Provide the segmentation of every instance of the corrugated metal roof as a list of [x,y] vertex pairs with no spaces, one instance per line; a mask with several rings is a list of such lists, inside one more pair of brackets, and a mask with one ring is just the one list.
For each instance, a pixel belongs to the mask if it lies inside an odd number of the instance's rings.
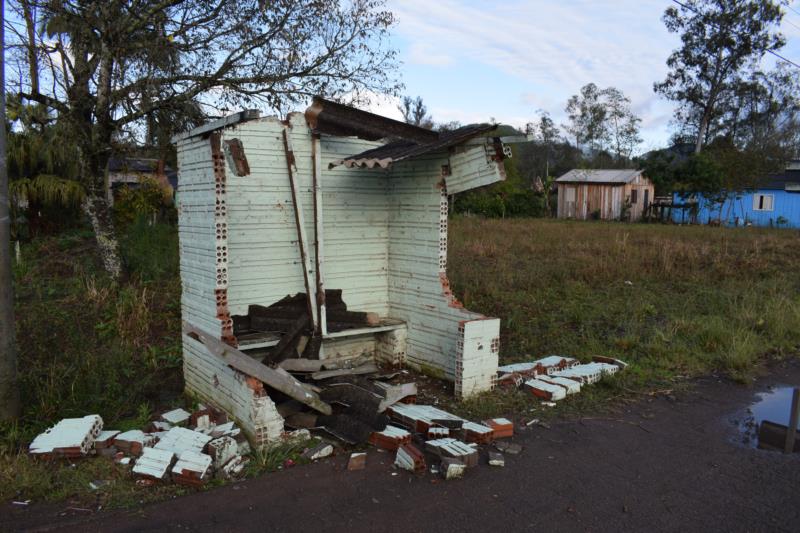
[[415,157],[439,150],[443,150],[462,143],[472,138],[496,129],[498,125],[488,124],[467,125],[451,132],[437,134],[438,138],[422,143],[405,140],[397,141],[330,163],[330,167],[342,165],[348,167],[373,168],[377,166],[385,168],[395,162]]
[[594,183],[621,184],[630,183],[644,172],[640,170],[622,169],[590,169],[573,169],[560,177],[555,181],[561,183]]

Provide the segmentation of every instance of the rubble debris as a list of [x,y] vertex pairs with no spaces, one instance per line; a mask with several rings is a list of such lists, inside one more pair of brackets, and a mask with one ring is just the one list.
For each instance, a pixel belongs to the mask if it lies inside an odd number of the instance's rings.
[[376,381],[375,385],[381,392],[384,399],[380,402],[379,408],[379,412],[383,412],[390,406],[398,402],[403,401],[406,403],[415,403],[416,397],[418,393],[417,385],[413,382],[396,385]]
[[154,443],[155,439],[152,435],[147,434],[140,430],[130,430],[117,435],[114,440],[114,444],[117,449],[127,454],[138,456],[142,454],[143,450],[146,446],[150,446]]
[[435,407],[428,405],[409,404],[397,403],[387,408],[387,412],[390,417],[401,422],[402,424],[416,432],[425,434],[431,426],[448,427],[451,429],[460,429],[465,420]]
[[404,443],[397,448],[397,452],[394,464],[399,467],[416,473],[424,473],[426,470],[426,463],[424,455],[417,447],[410,443]]
[[524,386],[535,396],[550,401],[557,401],[566,397],[566,392],[564,388],[560,386],[554,385],[536,378],[524,382]]
[[617,366],[620,370],[624,370],[630,365],[622,360],[611,357],[595,355],[596,356],[592,356],[592,361],[595,362],[610,364]]
[[503,454],[499,452],[489,451],[488,454],[488,464],[491,466],[495,466],[504,467],[505,463]]
[[596,383],[602,379],[603,373],[600,368],[588,365],[579,365],[572,368],[555,372],[552,375],[556,377],[562,377],[567,378],[589,385]]
[[241,474],[246,466],[249,462],[248,458],[238,455],[232,459],[221,468],[220,476],[226,479],[235,479]]
[[427,432],[427,439],[432,440],[449,437],[450,435],[450,429],[443,427],[430,427]]
[[462,425],[462,429],[466,441],[469,442],[481,444],[488,444],[492,442],[493,438],[493,431],[491,427],[484,426],[484,425],[472,422],[466,422]]
[[513,422],[505,418],[495,418],[482,422],[493,430],[493,439],[504,438],[508,438],[513,437],[514,430],[514,426]]
[[574,358],[556,355],[552,355],[534,361],[534,363],[543,368],[546,374],[551,374],[556,371],[562,370],[573,367],[579,364],[578,360]]
[[186,425],[189,421],[192,414],[181,408],[178,408],[162,414],[161,419],[166,422],[172,426],[177,426]]
[[186,451],[201,452],[212,437],[203,433],[180,427],[173,427],[156,443],[154,447],[161,450],[167,450],[179,455]]
[[329,443],[325,442],[321,442],[313,447],[306,450],[301,456],[306,459],[311,461],[315,461],[332,455],[334,450],[333,446]]
[[232,437],[226,436],[222,436],[210,441],[207,446],[208,454],[212,459],[214,469],[220,469],[232,459],[236,456],[239,455],[238,444]]
[[411,434],[404,429],[391,425],[387,425],[385,429],[379,432],[373,432],[369,439],[369,443],[377,447],[388,450],[396,450],[402,445],[411,442]]
[[172,469],[172,478],[175,483],[184,485],[195,486],[200,486],[204,485],[209,476],[212,460],[211,456],[200,452],[190,451],[184,451],[179,456],[177,461]]
[[497,379],[497,384],[502,387],[513,388],[518,388],[523,385],[524,380],[523,376],[518,373],[506,373],[500,375]]
[[426,442],[426,448],[433,453],[438,455],[443,458],[457,458],[469,467],[477,466],[478,462],[478,453],[476,449],[461,441],[451,438],[444,438],[442,439],[430,440]]
[[540,380],[555,385],[563,387],[565,391],[566,395],[577,394],[581,389],[581,385],[578,381],[571,379],[554,375],[543,375],[536,378]]
[[143,450],[142,454],[135,463],[132,471],[136,476],[141,478],[160,481],[165,479],[175,458],[175,454],[171,451],[148,447]]
[[443,479],[448,480],[459,479],[463,477],[467,467],[465,463],[456,458],[444,457],[441,462],[440,469]]
[[149,433],[156,433],[165,432],[169,430],[172,426],[169,422],[156,420],[151,422],[147,427],[146,430]]
[[364,452],[357,452],[351,454],[347,466],[347,470],[352,471],[363,470],[366,465],[366,458],[367,454]]
[[515,455],[519,454],[522,450],[522,446],[518,444],[513,442],[503,441],[496,441],[494,444],[495,448],[501,452],[510,454]]
[[115,437],[121,433],[117,430],[102,430],[97,436],[94,441],[94,448],[97,450],[107,449],[113,446]]
[[74,458],[85,456],[91,451],[95,438],[102,432],[103,420],[99,415],[89,415],[81,418],[70,418],[59,421],[56,425],[37,436],[30,445],[29,451],[32,455],[49,456],[56,456]]

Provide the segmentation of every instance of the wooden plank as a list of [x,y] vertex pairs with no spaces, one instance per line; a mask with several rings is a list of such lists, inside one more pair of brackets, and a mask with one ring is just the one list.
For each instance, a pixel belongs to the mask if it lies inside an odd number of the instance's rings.
[[280,372],[264,365],[258,361],[238,350],[222,342],[218,339],[184,321],[183,326],[183,331],[192,338],[203,343],[210,353],[224,360],[229,366],[261,381],[267,385],[280,391],[292,398],[324,414],[331,414],[332,410],[330,406],[320,399],[318,395],[308,389],[300,382],[284,371]]
[[327,370],[316,372],[311,375],[311,378],[315,380],[322,380],[347,375],[360,375],[374,373],[378,372],[378,367],[373,363],[367,363],[367,364],[354,368],[345,368],[333,370]]
[[326,302],[324,286],[323,265],[324,260],[323,217],[323,195],[321,182],[322,176],[321,147],[319,135],[312,135],[312,155],[314,202],[315,250],[316,276],[318,315],[317,333],[323,337],[327,332]]

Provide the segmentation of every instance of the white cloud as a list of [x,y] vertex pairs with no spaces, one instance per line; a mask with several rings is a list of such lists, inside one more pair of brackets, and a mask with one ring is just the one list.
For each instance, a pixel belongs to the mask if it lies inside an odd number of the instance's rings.
[[[588,82],[621,88],[642,111],[645,126],[661,129],[663,108],[669,104],[656,105],[652,82],[662,79],[666,73],[665,59],[679,41],[666,31],[660,19],[666,3],[655,0],[625,0],[611,4],[582,0],[565,3],[548,1],[485,3],[460,2],[453,0],[397,0],[391,5],[400,20],[397,30],[409,44],[410,63],[416,62],[425,51],[435,50],[434,60],[470,71],[475,63],[501,72],[531,88],[523,94],[505,95],[503,86],[486,84],[488,80],[476,80],[476,84],[492,94],[492,100],[511,99],[519,102],[520,114],[527,113],[530,117],[537,108],[549,110],[556,120],[563,120],[563,108],[568,97]],[[449,119],[452,110],[431,108],[437,120]],[[471,115],[465,114],[459,120],[469,121]]]

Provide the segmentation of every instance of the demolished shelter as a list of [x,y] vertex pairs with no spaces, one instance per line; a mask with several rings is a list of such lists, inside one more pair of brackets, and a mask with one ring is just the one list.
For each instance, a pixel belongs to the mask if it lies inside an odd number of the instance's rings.
[[457,396],[464,397],[493,388],[498,373],[499,320],[468,311],[452,295],[446,274],[448,195],[504,180],[503,159],[511,153],[490,125],[467,126],[449,133],[438,133],[318,98],[303,114],[292,114],[285,120],[259,117],[257,112],[244,111],[177,136],[179,175],[179,211],[184,371],[187,391],[230,414],[258,447],[279,438],[284,428],[279,404],[292,399],[329,415],[330,408],[317,394],[321,389],[297,380],[277,364],[283,359],[301,357],[314,362],[370,358],[380,364],[405,365],[454,381]]

